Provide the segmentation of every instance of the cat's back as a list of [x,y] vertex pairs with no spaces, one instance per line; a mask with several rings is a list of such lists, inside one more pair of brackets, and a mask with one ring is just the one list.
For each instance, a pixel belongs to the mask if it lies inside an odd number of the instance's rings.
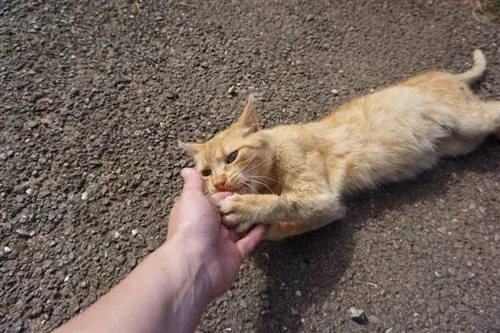
[[[447,129],[453,125],[452,106],[442,100],[433,93],[433,86],[428,85],[422,88],[418,83],[425,83],[425,75],[413,77],[413,81],[407,81],[355,99],[345,104],[318,123],[312,125],[317,133],[322,133],[322,139],[330,144],[330,152],[325,157],[331,166],[338,164],[340,158],[348,160],[351,187],[363,187],[376,184],[383,181],[407,178],[433,165],[437,160],[435,148],[438,141],[449,135]],[[429,74],[441,79],[440,72]]]

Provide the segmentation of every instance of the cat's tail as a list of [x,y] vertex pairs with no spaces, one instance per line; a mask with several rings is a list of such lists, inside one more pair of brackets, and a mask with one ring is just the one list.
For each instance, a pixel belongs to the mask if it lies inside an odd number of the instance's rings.
[[482,76],[486,68],[487,63],[484,55],[482,51],[476,48],[473,53],[473,66],[468,70],[455,76],[460,80],[468,84],[472,84]]

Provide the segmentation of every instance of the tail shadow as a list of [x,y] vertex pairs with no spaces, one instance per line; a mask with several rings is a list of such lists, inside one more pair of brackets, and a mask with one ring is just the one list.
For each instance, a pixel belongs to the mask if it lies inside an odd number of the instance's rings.
[[344,274],[351,261],[355,247],[354,236],[357,230],[362,228],[368,219],[375,219],[387,210],[392,210],[406,204],[413,204],[423,198],[430,199],[442,197],[453,180],[467,172],[482,173],[494,170],[500,170],[500,151],[498,142],[488,139],[477,151],[469,155],[451,160],[444,160],[435,168],[423,174],[415,180],[385,186],[377,190],[366,192],[346,200],[349,210],[348,217],[341,221],[334,223],[319,230],[279,242],[266,242],[255,254],[255,263],[267,273],[268,283],[261,300],[261,312],[256,326],[257,332],[264,333],[285,331],[290,332],[297,332],[302,325],[302,319],[311,306],[321,306],[328,296],[335,291],[340,280],[346,278]]

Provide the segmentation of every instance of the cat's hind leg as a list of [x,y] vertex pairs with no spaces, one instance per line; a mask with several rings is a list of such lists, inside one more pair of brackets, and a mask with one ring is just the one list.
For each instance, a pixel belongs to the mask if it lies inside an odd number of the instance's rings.
[[439,144],[437,151],[440,156],[447,157],[456,157],[467,154],[475,150],[484,140],[485,136],[468,137],[459,135],[453,135],[449,137],[442,140]]
[[463,142],[464,146],[473,146],[479,144],[485,137],[493,134],[498,137],[500,133],[500,101],[476,101],[455,119],[455,126],[454,130],[458,139]]
[[495,116],[496,118],[496,128],[493,133],[495,137],[499,140],[500,140],[500,101],[487,101],[489,102],[485,102],[485,107],[491,115],[494,120],[492,121],[495,121]]

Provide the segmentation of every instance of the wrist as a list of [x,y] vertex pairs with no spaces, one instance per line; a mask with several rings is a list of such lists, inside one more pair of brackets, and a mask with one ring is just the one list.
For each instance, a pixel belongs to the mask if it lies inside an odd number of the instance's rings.
[[196,250],[197,246],[181,239],[177,237],[173,237],[169,241],[165,243],[158,249],[158,253],[162,261],[167,263],[166,271],[169,272],[169,280],[182,291],[177,296],[177,303],[189,307],[195,307],[201,310],[211,301],[212,293],[208,270],[207,266],[203,259],[201,252]]

